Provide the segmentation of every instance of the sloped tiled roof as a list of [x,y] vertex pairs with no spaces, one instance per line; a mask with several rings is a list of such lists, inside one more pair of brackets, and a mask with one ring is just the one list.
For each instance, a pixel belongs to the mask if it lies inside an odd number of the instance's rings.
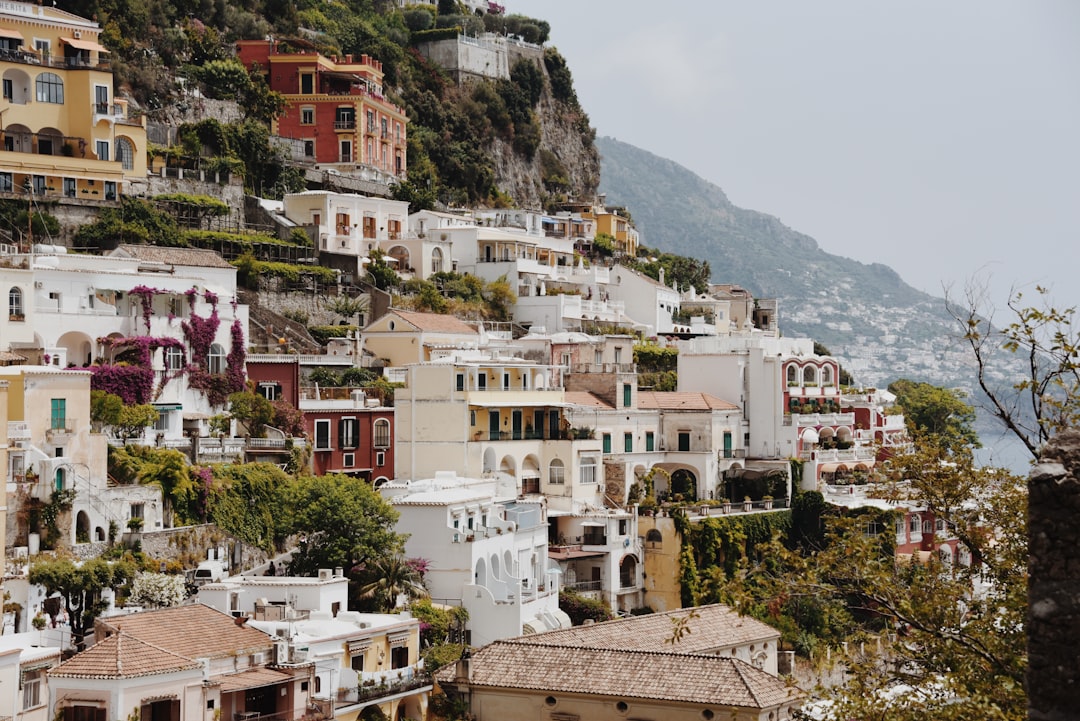
[[[497,641],[475,652],[469,661],[469,684],[474,687],[529,689],[545,693],[576,693],[621,698],[636,698],[719,705],[753,709],[766,709],[797,699],[803,694],[797,689],[788,687],[782,680],[737,659],[714,656],[557,646],[519,642]],[[440,683],[453,683],[457,668],[451,664],[435,674]]]
[[565,391],[564,396],[565,402],[576,405],[608,409],[614,408],[602,399],[590,392],[586,391]]
[[120,679],[163,674],[181,670],[197,669],[201,666],[197,661],[160,648],[123,633],[119,633],[105,639],[88,649],[76,655],[49,671],[49,677],[96,679]]
[[254,628],[237,625],[232,617],[202,604],[184,606],[102,619],[100,623],[115,632],[122,632],[160,648],[187,658],[209,658],[254,653],[267,650],[272,646],[272,640],[267,634]]
[[676,392],[638,391],[638,407],[644,409],[699,411],[714,410],[738,410],[738,406],[722,399],[705,393],[693,392]]
[[454,316],[445,314],[423,313],[393,309],[392,312],[421,331],[477,335],[477,330]]
[[711,604],[694,609],[697,615],[686,620],[686,631],[676,643],[667,643],[673,636],[674,620],[687,617],[691,609],[682,609],[625,618],[520,637],[507,641],[534,644],[560,645],[608,649],[629,649],[686,654],[705,653],[718,649],[778,639],[781,632],[755,619],[740,615],[728,606],[721,604]]
[[220,692],[225,693],[244,689],[261,687],[280,684],[293,679],[290,674],[273,669],[265,668],[256,668],[237,673],[228,675],[220,678]]
[[204,249],[169,247],[148,245],[122,244],[117,247],[118,254],[144,261],[174,265],[213,268],[234,268],[223,259],[216,251]]

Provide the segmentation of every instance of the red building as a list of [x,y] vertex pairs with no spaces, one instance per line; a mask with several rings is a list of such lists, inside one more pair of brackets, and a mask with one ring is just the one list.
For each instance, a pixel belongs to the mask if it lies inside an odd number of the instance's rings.
[[247,378],[255,385],[255,392],[270,400],[283,400],[295,407],[299,407],[299,357],[291,354],[248,354],[246,361]]
[[302,399],[300,405],[304,418],[305,428],[312,452],[312,470],[314,474],[341,473],[362,477],[378,486],[394,477],[394,456],[393,439],[394,408],[380,406],[372,407],[359,389],[328,389],[320,389],[320,395],[335,394],[340,391],[350,392],[348,399]]
[[272,133],[298,141],[305,158],[320,164],[337,165],[342,172],[365,166],[402,178],[407,170],[406,145],[407,117],[402,109],[384,97],[382,63],[366,55],[361,55],[358,62],[349,54],[342,58],[328,58],[312,50],[295,50],[300,41],[294,39],[286,43],[273,40],[241,41],[237,43],[238,57],[250,71],[264,73],[270,89],[282,93],[287,102],[287,110],[275,122]]

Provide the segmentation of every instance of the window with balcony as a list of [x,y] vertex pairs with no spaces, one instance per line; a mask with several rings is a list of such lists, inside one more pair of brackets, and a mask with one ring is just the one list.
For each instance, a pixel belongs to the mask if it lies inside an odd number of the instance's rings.
[[553,459],[549,465],[549,483],[552,484],[561,485],[565,484],[565,468],[563,462],[559,459]]
[[75,178],[63,178],[63,194],[65,197],[74,198],[77,194],[77,182]]
[[456,391],[464,391],[465,387],[465,377],[464,373],[457,373],[455,378],[456,384]]
[[281,397],[282,387],[280,383],[272,382],[260,382],[256,389],[257,393],[268,400],[272,401],[279,400]]
[[55,430],[62,430],[67,428],[66,403],[66,399],[60,398],[59,399],[53,398],[50,403],[50,429]]
[[355,418],[351,417],[341,419],[339,425],[339,446],[344,449],[354,449],[358,447],[359,442],[359,421]]
[[165,366],[167,371],[178,371],[182,369],[184,365],[183,351],[177,347],[170,347],[165,350]]
[[335,112],[335,130],[350,130],[355,128],[355,109],[351,107],[338,107]]
[[390,444],[390,422],[386,419],[378,419],[374,422],[373,431],[373,445],[378,448],[388,448]]
[[[13,175],[9,172],[0,172],[0,191],[7,192],[13,192]],[[5,142],[10,138],[5,137]],[[5,146],[5,150],[11,149]]]
[[36,79],[36,100],[39,102],[59,104],[64,104],[64,86],[63,81],[59,75],[49,72],[43,72],[38,75]]
[[33,193],[36,195],[43,195],[46,193],[47,185],[46,177],[42,175],[32,175],[32,181]]
[[330,420],[326,419],[319,419],[315,421],[314,427],[315,431],[314,446],[316,450],[331,450],[331,445]]

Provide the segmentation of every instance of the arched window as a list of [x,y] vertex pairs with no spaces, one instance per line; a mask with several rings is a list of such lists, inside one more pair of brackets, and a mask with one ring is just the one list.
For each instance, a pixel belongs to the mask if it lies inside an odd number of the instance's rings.
[[811,384],[816,383],[817,377],[816,372],[816,368],[812,366],[806,366],[803,370],[803,380],[804,384]]
[[832,377],[832,366],[827,365],[822,368],[822,386],[831,386],[833,382]]
[[789,365],[787,369],[787,382],[789,386],[798,385],[798,373],[796,365]]
[[116,160],[120,162],[124,170],[132,170],[134,166],[134,145],[129,139],[121,137],[116,139],[115,148],[115,152]]
[[646,543],[651,544],[654,546],[658,546],[662,544],[662,535],[660,531],[656,529],[650,529],[646,534],[645,539]]
[[388,448],[390,444],[390,422],[386,419],[378,419],[374,422],[373,431],[373,445],[378,448]]
[[553,459],[549,466],[549,483],[554,484],[565,484],[565,468],[563,462],[559,459]]
[[64,91],[63,80],[57,74],[49,72],[45,72],[38,75],[36,79],[36,98],[38,102],[64,104]]
[[443,255],[441,249],[435,247],[432,252],[431,263],[431,269],[432,273],[437,273],[443,271]]
[[208,371],[212,374],[220,374],[225,372],[225,365],[226,355],[224,349],[220,344],[215,343],[210,346],[208,354]]
[[909,533],[914,534],[919,534],[921,531],[921,519],[916,513],[909,518]]
[[13,319],[20,319],[24,316],[23,301],[23,294],[21,288],[17,287],[12,287],[9,291],[9,317]]

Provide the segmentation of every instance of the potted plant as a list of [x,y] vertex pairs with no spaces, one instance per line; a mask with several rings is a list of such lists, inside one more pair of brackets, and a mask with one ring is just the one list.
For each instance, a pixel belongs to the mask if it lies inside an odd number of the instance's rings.
[[729,514],[731,511],[731,501],[727,498],[723,498],[721,502],[724,514]]
[[773,507],[773,498],[770,494],[763,497],[764,506],[766,510],[771,510]]
[[750,496],[744,496],[743,503],[743,508],[744,512],[748,512],[752,510],[752,502]]
[[138,533],[142,530],[144,523],[143,518],[139,517],[131,517],[127,522],[127,526],[128,530],[132,533]]

